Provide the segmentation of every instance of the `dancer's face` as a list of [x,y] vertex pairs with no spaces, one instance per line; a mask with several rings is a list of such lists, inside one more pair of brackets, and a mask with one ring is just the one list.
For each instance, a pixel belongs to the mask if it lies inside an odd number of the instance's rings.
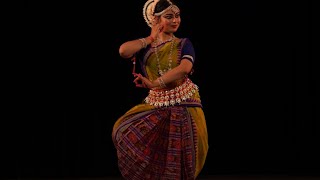
[[163,31],[165,32],[172,33],[177,31],[180,25],[181,21],[180,15],[180,11],[178,11],[168,10],[166,13],[162,14],[160,18],[160,22],[163,26]]

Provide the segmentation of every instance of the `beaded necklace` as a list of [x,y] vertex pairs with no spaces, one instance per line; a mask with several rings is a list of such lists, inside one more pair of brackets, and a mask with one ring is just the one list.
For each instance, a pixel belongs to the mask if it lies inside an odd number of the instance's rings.
[[[172,58],[173,49],[175,42],[174,44],[174,40],[175,36],[173,34],[172,36],[169,40],[162,42],[161,42],[157,45],[154,46],[155,53],[157,61],[158,72],[161,76],[167,72],[167,71],[171,70]],[[171,41],[171,43],[169,55],[168,60],[169,60],[168,64],[168,68],[163,70],[161,69],[160,65],[160,61],[157,50],[157,46],[160,44],[166,43]]]

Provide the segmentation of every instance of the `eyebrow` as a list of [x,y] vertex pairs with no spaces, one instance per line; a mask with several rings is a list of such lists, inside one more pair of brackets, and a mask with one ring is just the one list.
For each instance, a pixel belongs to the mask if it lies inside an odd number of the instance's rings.
[[167,13],[162,16],[173,15],[180,14],[180,12],[176,12],[178,13]]

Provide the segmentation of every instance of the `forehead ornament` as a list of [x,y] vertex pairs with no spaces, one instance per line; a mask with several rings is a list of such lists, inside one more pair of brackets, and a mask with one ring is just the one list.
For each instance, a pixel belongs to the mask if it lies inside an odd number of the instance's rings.
[[179,8],[175,5],[169,0],[166,0],[171,4],[167,8],[160,12],[156,13],[154,13],[155,7],[159,0],[149,0],[144,4],[143,11],[143,16],[146,22],[149,27],[152,27],[152,25],[154,21],[156,16],[160,16],[169,10],[171,10],[175,13],[179,12]]

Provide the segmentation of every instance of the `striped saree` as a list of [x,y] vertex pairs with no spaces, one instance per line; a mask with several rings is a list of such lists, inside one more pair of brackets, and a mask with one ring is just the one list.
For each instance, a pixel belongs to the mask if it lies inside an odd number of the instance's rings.
[[[205,117],[202,108],[199,92],[197,90],[193,95],[183,102],[173,105],[162,107],[158,107],[145,103],[138,104],[129,110],[115,122],[112,134],[112,138],[117,152],[119,169],[123,177],[128,180],[193,180],[197,177],[204,165],[208,150],[208,138]],[[182,47],[181,40],[177,39],[177,44],[174,48],[177,53]],[[149,78],[157,75],[155,74],[149,74],[157,71],[152,71],[149,66],[148,72]],[[167,50],[165,44],[159,47],[164,52]],[[149,59],[152,53],[146,52],[144,58],[149,53]],[[178,52],[176,57],[179,59],[181,55]],[[178,65],[178,60],[176,60],[175,65]]]

